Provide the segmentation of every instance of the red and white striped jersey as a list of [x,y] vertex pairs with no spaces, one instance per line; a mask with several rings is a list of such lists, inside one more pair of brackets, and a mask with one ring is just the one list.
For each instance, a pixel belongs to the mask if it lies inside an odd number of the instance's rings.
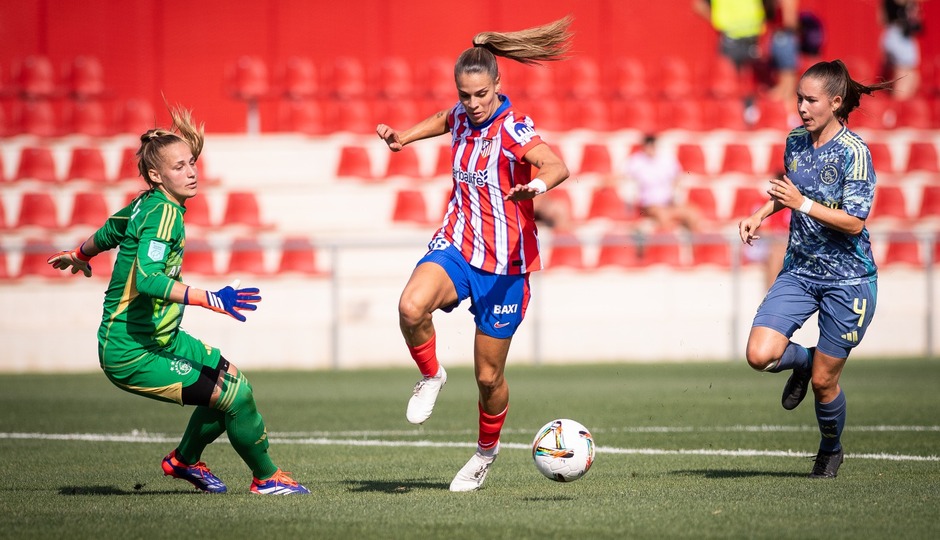
[[539,244],[532,200],[504,201],[504,196],[515,185],[529,183],[532,167],[522,156],[543,141],[536,132],[531,119],[514,111],[508,98],[500,96],[503,103],[488,121],[478,126],[471,123],[463,106],[458,103],[450,112],[447,120],[452,136],[452,168],[453,188],[443,223],[431,243],[446,241],[457,247],[471,266],[495,274],[523,274],[541,269]]

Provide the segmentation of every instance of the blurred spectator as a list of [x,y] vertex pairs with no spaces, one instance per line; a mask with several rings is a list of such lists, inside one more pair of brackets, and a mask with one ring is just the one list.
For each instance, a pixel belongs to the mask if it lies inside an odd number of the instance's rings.
[[893,89],[893,96],[899,100],[907,100],[915,94],[919,85],[919,77],[920,51],[915,36],[921,32],[922,26],[919,3],[923,0],[883,0],[881,18],[884,28],[881,43],[885,58],[885,70],[890,78],[896,79]]
[[695,233],[699,227],[699,211],[691,206],[677,204],[675,199],[676,181],[682,168],[674,154],[661,151],[657,148],[657,138],[653,135],[647,135],[644,139],[642,147],[630,156],[626,169],[627,180],[636,182],[637,205],[642,215],[653,220],[661,230],[671,230],[680,225]]
[[693,0],[693,10],[711,23],[712,27],[720,33],[720,52],[735,64],[738,74],[739,84],[745,93],[744,103],[745,107],[744,119],[750,126],[757,121],[759,114],[754,104],[753,85],[755,63],[760,59],[759,38],[765,32],[766,14],[762,0]]
[[770,46],[770,63],[775,76],[774,86],[769,90],[769,96],[773,99],[793,103],[793,113],[796,113],[794,96],[796,89],[796,72],[799,56],[799,0],[773,0],[768,19],[772,27]]

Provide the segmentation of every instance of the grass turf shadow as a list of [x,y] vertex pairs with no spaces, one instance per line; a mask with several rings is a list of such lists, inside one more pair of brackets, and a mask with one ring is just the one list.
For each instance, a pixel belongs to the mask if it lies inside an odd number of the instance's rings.
[[354,480],[347,480],[342,483],[347,486],[347,490],[351,492],[370,492],[393,493],[407,493],[415,489],[424,489],[445,490],[449,490],[449,484],[441,482],[433,482],[418,480],[388,481]]
[[205,494],[199,490],[185,491],[163,490],[156,491],[144,490],[145,485],[141,484],[137,484],[131,489],[124,489],[113,486],[63,486],[58,489],[58,494],[65,496],[134,496],[157,495],[173,495],[193,493],[196,494]]
[[803,472],[761,471],[759,470],[736,470],[714,469],[699,469],[695,470],[683,470],[673,471],[669,474],[675,475],[694,476],[700,476],[707,479],[727,479],[757,477],[779,477],[783,478],[796,477],[804,477],[809,473]]

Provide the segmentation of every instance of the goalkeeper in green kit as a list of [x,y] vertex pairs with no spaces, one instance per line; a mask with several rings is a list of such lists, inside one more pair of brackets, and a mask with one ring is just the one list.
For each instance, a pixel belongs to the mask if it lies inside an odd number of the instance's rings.
[[202,492],[225,493],[226,485],[200,460],[204,448],[224,433],[253,474],[251,494],[307,494],[308,490],[275,465],[269,455],[265,423],[257,410],[251,386],[243,374],[216,350],[179,329],[185,305],[196,305],[245,321],[242,310],[255,310],[261,297],[257,288],[240,289],[236,283],[213,293],[183,284],[180,273],[185,245],[184,217],[186,200],[197,194],[196,162],[204,143],[203,125],[196,126],[188,109],[170,108],[173,124],[170,129],[151,129],[141,136],[138,169],[150,188],[108,219],[102,227],[75,249],[54,254],[49,260],[52,267],[91,276],[90,260],[101,252],[120,247],[106,294],[97,345],[101,367],[111,382],[121,389],[157,400],[196,407],[178,447],[162,460],[163,474],[189,481]]

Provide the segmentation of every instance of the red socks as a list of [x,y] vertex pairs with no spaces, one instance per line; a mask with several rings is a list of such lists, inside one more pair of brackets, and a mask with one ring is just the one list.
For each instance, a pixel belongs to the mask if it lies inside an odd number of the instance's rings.
[[411,355],[423,376],[428,377],[433,377],[438,373],[440,365],[436,357],[436,334],[434,334],[427,342],[416,347],[408,347]]
[[479,410],[479,431],[478,446],[482,449],[487,450],[493,448],[499,440],[501,429],[505,421],[508,410],[508,405],[503,411],[496,415],[492,415],[488,414],[483,410],[482,405],[478,404]]

